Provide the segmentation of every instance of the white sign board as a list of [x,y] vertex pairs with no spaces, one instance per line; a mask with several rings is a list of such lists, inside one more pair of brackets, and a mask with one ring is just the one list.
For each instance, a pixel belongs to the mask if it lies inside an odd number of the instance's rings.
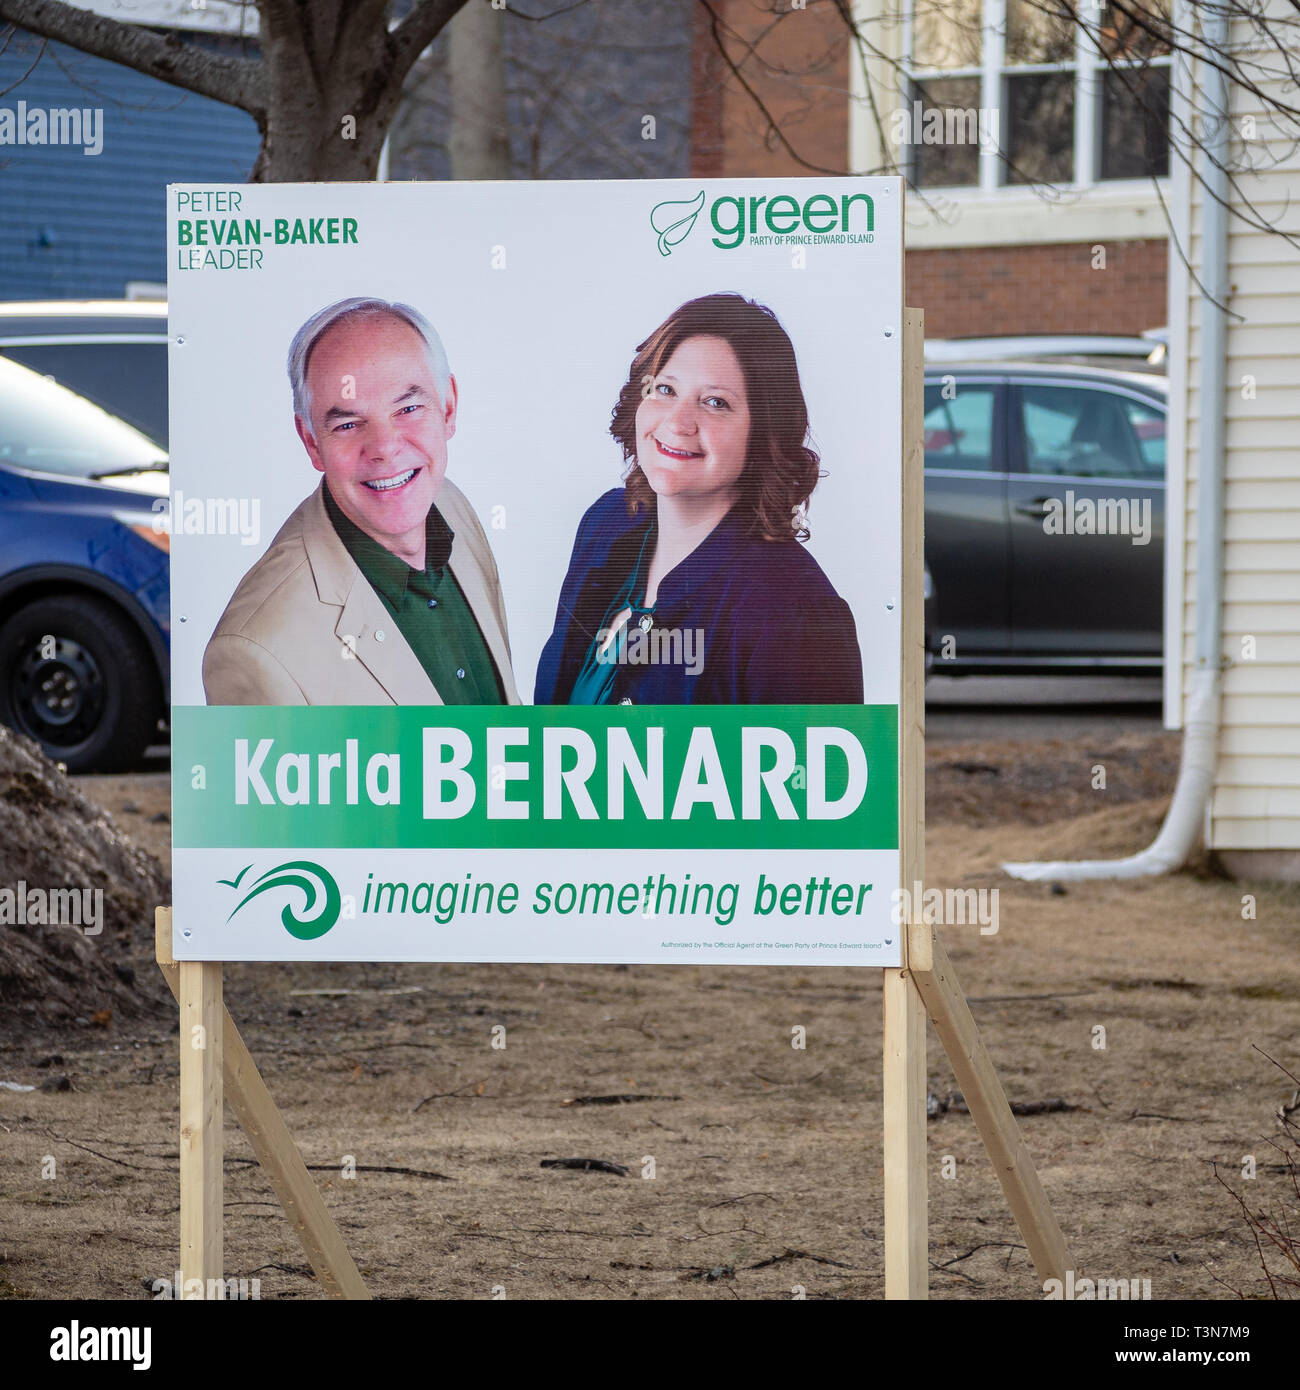
[[902,190],[898,180],[820,178],[673,182],[184,186],[169,189],[175,956],[179,958],[897,964],[900,546]]

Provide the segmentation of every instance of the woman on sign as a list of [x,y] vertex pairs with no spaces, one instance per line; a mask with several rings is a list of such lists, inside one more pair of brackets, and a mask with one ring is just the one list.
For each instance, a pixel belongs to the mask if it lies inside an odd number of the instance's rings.
[[714,294],[683,304],[639,347],[612,414],[610,430],[628,465],[623,487],[605,493],[583,516],[560,597],[555,626],[540,658],[534,700],[540,704],[807,704],[862,703],[862,664],[852,614],[807,549],[806,507],[819,478],[819,457],[807,444],[808,416],[791,341],[771,311],[736,294]]

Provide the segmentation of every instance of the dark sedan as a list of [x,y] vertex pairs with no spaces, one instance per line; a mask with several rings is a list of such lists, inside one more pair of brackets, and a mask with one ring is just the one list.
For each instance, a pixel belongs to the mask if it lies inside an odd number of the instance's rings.
[[927,606],[927,643],[934,674],[1152,673],[1162,667],[1166,382],[1162,377],[1079,367],[992,363],[927,368],[924,403],[926,557],[932,591]]

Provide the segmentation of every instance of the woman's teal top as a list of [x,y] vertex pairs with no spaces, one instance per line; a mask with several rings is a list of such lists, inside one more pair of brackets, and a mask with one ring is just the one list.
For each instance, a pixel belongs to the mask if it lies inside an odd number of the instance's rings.
[[[594,635],[568,701],[572,704],[596,705],[609,703],[618,667],[624,660],[629,631],[635,626],[648,627],[653,621],[654,607],[645,605],[647,550],[653,553],[652,541],[658,528],[651,524],[644,538],[634,567],[609,604],[599,627]],[[611,625],[624,609],[630,609],[630,615],[612,640],[605,642]]]

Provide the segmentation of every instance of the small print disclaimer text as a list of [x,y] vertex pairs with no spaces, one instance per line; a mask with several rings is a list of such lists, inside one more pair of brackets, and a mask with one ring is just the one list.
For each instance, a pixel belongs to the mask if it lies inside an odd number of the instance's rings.
[[665,941],[661,942],[661,948],[667,950],[767,950],[771,951],[788,950],[808,951],[813,950],[880,950],[879,942],[765,941],[761,940],[749,941],[720,940],[712,941]]

